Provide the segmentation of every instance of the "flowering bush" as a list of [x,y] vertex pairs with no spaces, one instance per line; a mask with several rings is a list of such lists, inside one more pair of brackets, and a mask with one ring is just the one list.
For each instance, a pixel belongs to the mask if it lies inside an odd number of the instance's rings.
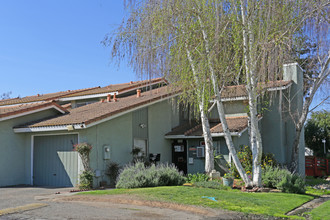
[[[240,152],[239,150],[237,153],[238,157],[242,165],[246,172],[248,176],[252,175],[252,152],[249,146],[241,146]],[[269,166],[274,167],[278,165],[277,164],[276,160],[273,154],[269,153],[264,154],[263,152],[262,157],[261,166],[263,170],[266,166]],[[233,164],[232,167],[234,167],[234,171],[233,176],[234,174],[235,178],[240,178],[240,176],[235,166]]]
[[91,151],[92,147],[91,145],[85,142],[81,143],[74,145],[74,150],[78,152],[81,155],[89,155],[90,151]]
[[84,142],[82,143],[81,143],[74,145],[74,150],[77,151],[81,158],[83,164],[84,170],[82,174],[80,175],[80,179],[79,188],[82,189],[89,189],[92,187],[93,183],[93,177],[94,175],[90,167],[89,162],[89,155],[92,149],[92,146],[89,144]]

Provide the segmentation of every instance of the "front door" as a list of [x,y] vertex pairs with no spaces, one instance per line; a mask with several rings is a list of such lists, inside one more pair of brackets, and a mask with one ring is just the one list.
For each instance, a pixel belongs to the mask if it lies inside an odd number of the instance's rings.
[[181,171],[185,174],[187,174],[187,150],[186,143],[184,140],[182,143],[174,142],[172,145],[172,161],[179,170],[180,171]]

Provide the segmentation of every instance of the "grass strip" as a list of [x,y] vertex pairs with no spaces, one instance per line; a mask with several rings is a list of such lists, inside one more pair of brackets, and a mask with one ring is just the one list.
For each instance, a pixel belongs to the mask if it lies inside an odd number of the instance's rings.
[[[291,210],[313,199],[313,196],[284,193],[248,193],[237,190],[217,190],[205,188],[186,187],[180,186],[176,186],[172,187],[159,187],[149,188],[127,189],[120,189],[96,191],[85,192],[79,194],[105,195],[126,194],[130,194],[138,196],[142,199],[158,201],[172,202],[180,204],[193,205],[214,208],[219,208],[247,213],[276,216],[277,217],[289,217],[284,214]],[[213,197],[218,201],[216,202],[205,198],[201,198],[204,196],[209,197]]]
[[330,220],[330,200],[317,207],[310,212],[305,214],[309,214],[311,218],[311,219],[316,220]]

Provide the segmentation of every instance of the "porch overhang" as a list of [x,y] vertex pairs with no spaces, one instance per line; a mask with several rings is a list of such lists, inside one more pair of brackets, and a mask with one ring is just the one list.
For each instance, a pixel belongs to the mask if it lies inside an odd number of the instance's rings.
[[[202,135],[198,136],[194,136],[178,135],[165,135],[165,139],[198,139],[205,138]],[[248,129],[246,128],[241,131],[239,132],[231,132],[230,134],[231,136],[235,136],[239,137]],[[214,138],[219,137],[224,137],[225,135],[225,133],[213,133],[210,135]]]

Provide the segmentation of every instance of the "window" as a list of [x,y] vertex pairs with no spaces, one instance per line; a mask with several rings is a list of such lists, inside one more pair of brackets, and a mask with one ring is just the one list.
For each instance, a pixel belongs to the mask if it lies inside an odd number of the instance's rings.
[[202,158],[200,157],[205,157],[205,150],[204,146],[201,146],[197,147],[197,157]]
[[184,146],[182,145],[175,145],[174,147],[174,151],[177,152],[184,152]]
[[146,156],[148,152],[147,151],[147,140],[143,139],[140,139],[134,138],[134,148],[140,148],[141,150],[141,154],[143,155],[137,155],[140,156]]

